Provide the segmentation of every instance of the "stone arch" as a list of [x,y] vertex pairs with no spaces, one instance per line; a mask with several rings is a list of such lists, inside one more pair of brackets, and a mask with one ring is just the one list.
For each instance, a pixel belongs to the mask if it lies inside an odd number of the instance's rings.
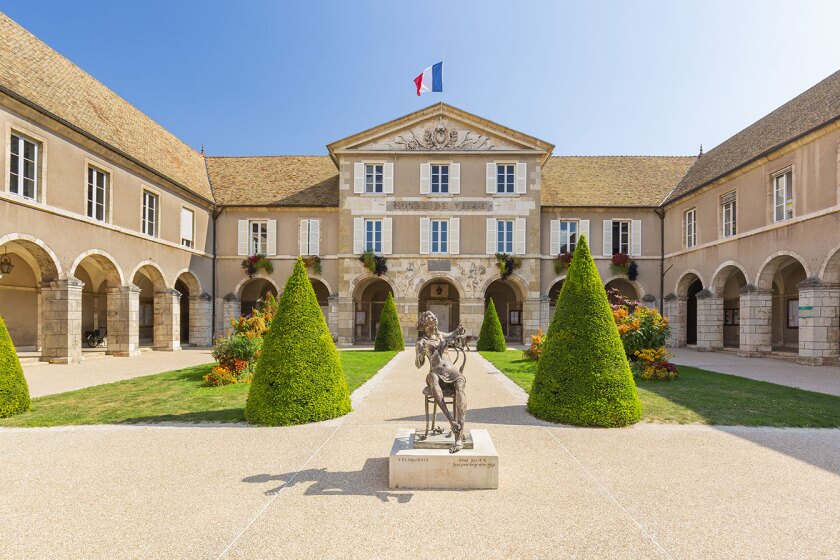
[[606,289],[608,284],[614,281],[621,281],[626,283],[633,287],[637,295],[634,299],[640,301],[646,295],[646,291],[641,283],[635,280],[631,280],[625,276],[619,275],[614,275],[605,280],[603,283]]
[[192,297],[200,295],[202,292],[202,288],[200,280],[194,272],[188,268],[184,268],[175,273],[172,287],[176,289],[175,285],[179,280],[184,283],[189,290],[189,293],[183,295]]
[[462,283],[451,275],[444,272],[431,272],[423,277],[422,281],[418,285],[414,295],[418,298],[425,287],[434,282],[439,281],[445,281],[454,286],[458,294],[459,299],[464,299],[466,296],[466,290]]
[[328,285],[324,280],[319,277],[308,277],[314,291],[320,307],[326,319],[329,306],[329,299],[332,294]]
[[308,276],[311,283],[312,282],[319,282],[323,284],[331,296],[336,293],[327,281],[327,280],[320,276]]
[[[436,316],[441,330],[447,332],[455,329],[461,322],[461,304],[464,297],[463,287],[447,274],[433,274],[424,278],[417,291],[418,314],[427,311],[432,311]],[[450,286],[446,293],[437,293],[434,286],[443,284]]]
[[[514,274],[508,277],[504,282],[508,282],[515,285],[519,295],[523,301],[527,298],[529,291],[528,286],[522,278]],[[482,295],[487,291],[488,287],[496,281],[501,279],[501,273],[497,273],[487,278],[480,292]]]
[[747,284],[749,284],[750,280],[746,268],[739,263],[731,260],[721,263],[712,275],[712,279],[708,288],[714,295],[719,296],[723,290],[726,283],[730,276],[737,270],[741,272]]
[[840,245],[837,245],[834,249],[829,252],[826,258],[820,267],[819,276],[824,282],[834,284],[840,284]]
[[245,285],[254,280],[261,279],[266,281],[273,285],[278,295],[282,292],[275,280],[268,276],[255,276],[252,278],[245,276],[237,284],[232,292],[237,298],[241,300],[242,290],[245,286]]
[[[527,288],[522,280],[512,275],[508,279],[514,282],[502,281],[500,275],[497,275],[487,283],[482,293],[485,309],[492,297],[498,314],[506,340],[516,343],[522,343],[525,336],[524,314],[526,310],[524,306],[528,293]],[[518,315],[518,322],[514,319],[514,314]]]
[[773,286],[773,281],[777,271],[786,264],[791,262],[791,260],[795,260],[801,265],[805,272],[806,278],[812,276],[807,264],[807,261],[797,254],[791,251],[782,250],[774,253],[767,257],[760,267],[755,278],[755,284],[760,289],[767,290],[771,290]]
[[365,274],[352,280],[350,284],[348,292],[351,297],[355,297],[355,294],[359,286],[374,280],[381,280],[387,283],[390,287],[395,299],[398,297],[406,297],[406,294],[401,294],[397,291],[395,283],[392,279],[385,275],[381,276],[377,276],[372,274]]
[[169,286],[165,274],[160,266],[154,261],[148,259],[143,261],[142,261],[135,266],[130,275],[131,282],[133,282],[138,272],[144,271],[143,272],[152,282],[156,290],[164,290]]
[[25,250],[36,265],[36,272],[39,276],[39,281],[56,281],[64,275],[60,262],[56,254],[46,243],[39,239],[30,235],[21,233],[13,233],[0,237],[0,248],[9,243],[13,243]]
[[[124,275],[117,261],[109,253],[96,249],[92,249],[77,255],[68,273],[84,283],[81,296],[81,318],[79,329],[84,351],[91,352],[106,352],[110,354],[122,352],[127,341],[124,335],[127,309],[121,306],[121,288],[126,284]],[[106,335],[106,344],[99,344],[100,337]]]
[[706,284],[700,272],[695,269],[686,269],[676,283],[674,293],[680,297],[687,297],[689,287],[693,284],[695,280],[699,280],[702,286],[705,288]]
[[371,274],[357,279],[351,284],[353,289],[349,292],[353,302],[353,342],[372,343],[375,339],[381,315],[388,293],[397,296],[393,283],[383,276],[376,276]]
[[89,257],[101,267],[106,273],[108,280],[109,287],[121,286],[126,284],[125,277],[121,268],[114,257],[108,253],[104,251],[96,249],[92,249],[82,253],[76,257],[69,270],[70,276],[77,276],[77,270],[84,260]]

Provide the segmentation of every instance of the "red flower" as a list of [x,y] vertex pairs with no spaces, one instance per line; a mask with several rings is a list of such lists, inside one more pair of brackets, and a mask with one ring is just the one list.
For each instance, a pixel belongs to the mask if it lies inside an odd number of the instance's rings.
[[630,258],[628,254],[624,253],[617,253],[612,256],[612,264],[619,266],[626,266],[630,263]]

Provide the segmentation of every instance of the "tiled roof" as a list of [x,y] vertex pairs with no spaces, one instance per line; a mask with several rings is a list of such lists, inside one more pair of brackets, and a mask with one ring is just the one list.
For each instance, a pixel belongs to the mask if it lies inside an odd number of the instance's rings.
[[338,170],[329,156],[255,156],[251,157],[206,157],[207,167],[217,204],[222,205],[257,205],[337,207],[339,203]]
[[707,184],[779,147],[790,142],[807,133],[840,117],[840,71],[838,71],[753,124],[733,136],[702,156],[679,183],[667,200],[671,201]]
[[212,195],[201,155],[188,146],[118,95],[38,39],[0,12],[0,87],[50,113],[114,148],[201,197],[212,200]]
[[555,156],[548,159],[542,170],[541,205],[546,206],[634,206],[647,207],[658,206],[684,175],[696,158],[680,156]]

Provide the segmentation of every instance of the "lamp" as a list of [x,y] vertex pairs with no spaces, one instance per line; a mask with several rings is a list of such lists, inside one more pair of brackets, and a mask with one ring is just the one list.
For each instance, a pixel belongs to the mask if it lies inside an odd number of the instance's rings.
[[14,266],[14,265],[8,255],[7,248],[6,251],[2,257],[0,257],[0,278],[6,274],[10,274]]

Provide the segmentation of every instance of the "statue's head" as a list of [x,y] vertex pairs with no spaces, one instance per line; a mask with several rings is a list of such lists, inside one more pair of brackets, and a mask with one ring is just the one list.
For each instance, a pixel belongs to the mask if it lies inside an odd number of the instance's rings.
[[438,322],[434,314],[430,311],[425,311],[419,315],[417,325],[419,330],[426,334],[427,336],[431,336],[437,331]]

